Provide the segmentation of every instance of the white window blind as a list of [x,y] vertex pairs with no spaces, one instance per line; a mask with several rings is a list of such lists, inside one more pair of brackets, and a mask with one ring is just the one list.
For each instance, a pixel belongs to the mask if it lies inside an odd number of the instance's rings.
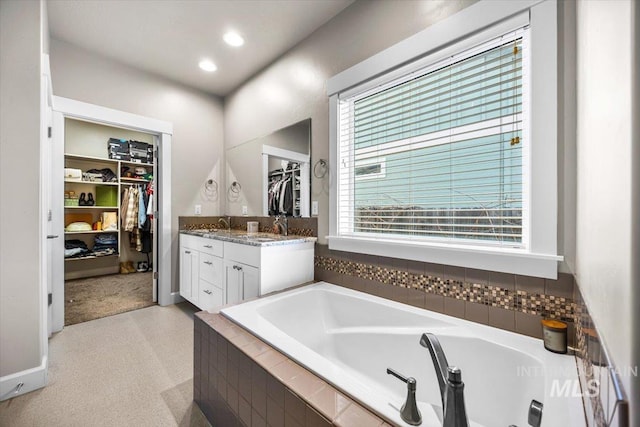
[[341,96],[338,103],[338,234],[344,236],[362,236],[478,243],[514,247],[527,246],[522,223],[527,218],[525,181],[526,173],[523,157],[526,147],[526,69],[527,29],[521,29],[401,78],[369,91]]

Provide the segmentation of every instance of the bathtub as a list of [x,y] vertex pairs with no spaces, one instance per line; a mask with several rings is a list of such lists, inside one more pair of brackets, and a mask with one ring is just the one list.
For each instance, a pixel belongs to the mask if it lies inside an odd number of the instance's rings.
[[465,385],[465,402],[470,425],[491,427],[528,426],[527,418],[530,402],[534,399],[544,403],[542,426],[585,426],[584,415],[578,384],[576,364],[573,356],[555,354],[545,350],[541,340],[420,309],[323,282],[314,284],[223,309],[222,314],[270,344],[385,419],[401,426],[409,426],[400,418],[399,411],[406,397],[406,385],[385,372],[388,367],[417,380],[417,402],[423,418],[422,427],[442,426],[441,398],[434,367],[428,350],[418,343],[423,332],[431,332],[439,338],[449,364],[460,367]]

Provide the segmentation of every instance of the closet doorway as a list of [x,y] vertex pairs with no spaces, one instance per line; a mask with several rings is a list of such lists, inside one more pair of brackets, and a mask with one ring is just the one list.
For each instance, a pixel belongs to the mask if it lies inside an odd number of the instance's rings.
[[59,331],[65,326],[137,309],[158,303],[165,305],[175,303],[176,297],[171,291],[170,210],[170,146],[172,126],[168,123],[54,96],[54,150],[51,183],[54,212],[61,213],[55,227],[61,237],[51,256],[53,264],[62,263],[61,273],[53,281],[52,303],[53,331]]
[[153,276],[153,261],[156,250],[153,200],[156,190],[155,137],[151,134],[69,118],[65,118],[64,164],[65,288],[65,326],[154,305],[157,300]]

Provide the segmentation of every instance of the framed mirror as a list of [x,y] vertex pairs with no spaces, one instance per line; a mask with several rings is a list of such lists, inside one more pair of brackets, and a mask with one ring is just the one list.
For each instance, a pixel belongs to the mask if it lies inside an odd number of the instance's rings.
[[[299,122],[278,130],[271,134],[226,150],[226,185],[227,189],[226,205],[226,214],[237,216],[243,215],[256,216],[284,215],[298,217],[310,217],[310,209],[311,180],[310,173],[311,147],[310,135],[311,128],[311,118]],[[231,192],[233,182],[237,184]]]

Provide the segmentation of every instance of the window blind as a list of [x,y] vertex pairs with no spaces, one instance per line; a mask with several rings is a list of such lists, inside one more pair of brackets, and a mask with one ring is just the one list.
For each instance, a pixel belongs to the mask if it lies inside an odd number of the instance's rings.
[[339,99],[338,202],[338,235],[361,235],[480,243],[523,247],[523,219],[527,215],[524,197],[523,147],[527,144],[524,131],[523,96],[526,71],[526,28],[499,38],[372,90]]

